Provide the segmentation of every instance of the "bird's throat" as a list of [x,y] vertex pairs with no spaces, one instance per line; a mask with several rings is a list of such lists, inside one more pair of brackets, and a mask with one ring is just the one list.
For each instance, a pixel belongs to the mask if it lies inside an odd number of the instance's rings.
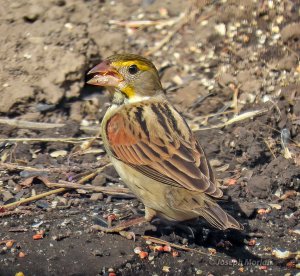
[[147,96],[143,96],[137,95],[136,94],[129,97],[128,96],[127,94],[119,90],[115,90],[112,102],[112,104],[120,106],[120,105],[125,104],[133,103],[137,102],[141,102],[149,99],[151,97]]
[[119,90],[115,90],[113,94],[112,104],[116,105],[120,105],[124,104],[126,99],[127,99],[127,95],[123,93],[123,92]]

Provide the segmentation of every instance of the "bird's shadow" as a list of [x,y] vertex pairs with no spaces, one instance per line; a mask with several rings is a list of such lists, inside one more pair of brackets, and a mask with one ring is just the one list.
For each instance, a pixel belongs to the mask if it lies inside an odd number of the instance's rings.
[[[182,242],[183,240],[188,241],[189,246],[195,248],[200,246],[206,248],[215,248],[218,253],[222,253],[230,257],[230,260],[236,264],[243,265],[261,265],[270,264],[270,259],[257,256],[250,252],[247,248],[248,242],[255,237],[255,233],[249,233],[250,229],[248,222],[244,217],[246,216],[237,203],[230,201],[219,203],[221,207],[243,224],[244,230],[241,231],[233,229],[229,229],[224,231],[216,229],[210,226],[204,219],[200,219],[195,222],[190,222],[170,225],[163,221],[155,221],[151,223],[156,226],[157,230],[149,230],[144,233],[147,235],[159,238],[166,239],[170,242]],[[219,264],[221,265],[227,262],[217,257],[220,261],[213,264]],[[236,214],[240,214],[239,219]]]

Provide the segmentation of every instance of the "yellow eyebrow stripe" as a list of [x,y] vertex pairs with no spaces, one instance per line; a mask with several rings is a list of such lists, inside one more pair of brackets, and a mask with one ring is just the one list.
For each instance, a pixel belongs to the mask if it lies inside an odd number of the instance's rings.
[[138,66],[139,70],[145,71],[150,69],[150,67],[146,64],[143,62],[137,60],[133,60],[131,61],[118,61],[112,62],[112,65],[115,67],[121,67],[121,66],[125,67],[129,67],[129,66],[134,64]]

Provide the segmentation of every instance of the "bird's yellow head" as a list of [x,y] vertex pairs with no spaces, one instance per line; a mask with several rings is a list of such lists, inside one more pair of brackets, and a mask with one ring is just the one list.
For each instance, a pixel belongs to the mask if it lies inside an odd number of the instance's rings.
[[151,61],[141,56],[132,54],[118,54],[110,57],[90,70],[87,74],[94,76],[87,83],[94,85],[109,87],[111,92],[121,94],[125,99],[132,100],[135,98],[148,97],[153,96],[163,91],[157,70]]

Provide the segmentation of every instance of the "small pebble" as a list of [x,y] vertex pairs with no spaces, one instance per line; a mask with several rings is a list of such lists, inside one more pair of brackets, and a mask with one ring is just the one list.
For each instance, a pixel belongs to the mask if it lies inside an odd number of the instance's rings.
[[90,198],[91,201],[96,201],[104,199],[103,198],[103,194],[101,193],[93,193]]
[[165,272],[170,272],[170,267],[168,266],[163,266],[162,271]]
[[134,252],[135,254],[139,254],[142,250],[142,248],[140,247],[136,247],[135,249],[134,247]]
[[63,150],[60,150],[56,151],[52,152],[51,151],[50,156],[54,158],[61,157],[65,157],[68,153],[67,151]]
[[225,36],[226,32],[226,25],[223,23],[219,23],[221,24],[215,25],[215,28],[216,32],[222,36]]

